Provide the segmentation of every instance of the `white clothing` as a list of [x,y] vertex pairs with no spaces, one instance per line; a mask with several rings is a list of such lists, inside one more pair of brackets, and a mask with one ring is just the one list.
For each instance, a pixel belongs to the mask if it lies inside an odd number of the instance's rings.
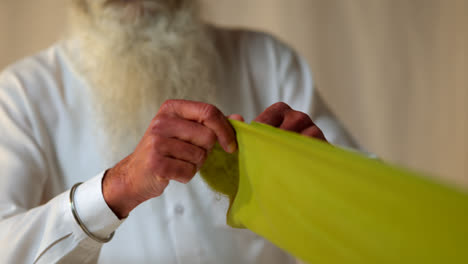
[[[6,69],[0,77],[0,263],[229,263],[293,263],[294,259],[276,247],[250,231],[233,229],[226,225],[227,201],[210,190],[197,176],[187,185],[172,182],[162,196],[148,201],[136,208],[125,221],[120,221],[107,206],[101,192],[102,174],[114,164],[106,164],[96,147],[100,139],[95,132],[90,112],[91,102],[85,92],[90,87],[86,81],[73,67],[63,48],[64,43],[59,43]],[[276,101],[284,101],[296,109],[309,113],[332,143],[353,146],[352,142],[323,104],[313,88],[313,82],[306,62],[289,48],[267,34],[233,30],[216,29],[217,44],[221,54],[220,108],[225,114],[238,113],[250,120]],[[75,199],[79,215],[89,229],[99,237],[106,237],[115,230],[115,238],[104,246],[87,237],[74,220],[69,205],[69,189],[77,182],[86,182],[78,188]]]

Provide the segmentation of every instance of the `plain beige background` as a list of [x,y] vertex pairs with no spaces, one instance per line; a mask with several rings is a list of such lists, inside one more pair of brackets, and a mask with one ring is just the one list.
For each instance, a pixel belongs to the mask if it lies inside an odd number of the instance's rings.
[[[208,19],[222,25],[247,27],[272,32],[294,47],[307,58],[312,67],[318,88],[334,111],[361,144],[387,161],[429,172],[446,180],[468,187],[468,0],[202,0],[206,3],[205,12]],[[50,45],[64,32],[66,21],[66,0],[0,0],[0,69],[18,59]]]

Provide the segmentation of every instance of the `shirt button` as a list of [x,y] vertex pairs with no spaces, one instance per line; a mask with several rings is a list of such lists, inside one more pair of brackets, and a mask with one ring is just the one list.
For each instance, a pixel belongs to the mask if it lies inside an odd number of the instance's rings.
[[174,208],[174,211],[176,215],[182,215],[184,212],[184,208],[181,204],[177,204]]

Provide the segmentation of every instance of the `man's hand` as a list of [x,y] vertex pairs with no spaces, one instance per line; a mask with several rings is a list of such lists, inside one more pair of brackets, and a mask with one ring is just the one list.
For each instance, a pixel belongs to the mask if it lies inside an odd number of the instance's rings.
[[105,201],[119,218],[126,218],[131,210],[143,202],[154,197],[160,196],[171,180],[175,180],[184,183],[189,182],[204,163],[207,155],[218,140],[225,151],[232,153],[236,150],[237,146],[235,138],[235,132],[221,111],[212,105],[197,102],[181,100],[168,100],[163,104],[139,143],[135,151],[107,172],[103,180],[103,193]]
[[269,107],[254,120],[257,122],[262,123],[276,127],[284,130],[296,132],[306,136],[315,138],[327,141],[322,131],[316,126],[308,115],[302,112],[293,110],[291,107],[284,103],[280,102],[276,103]]

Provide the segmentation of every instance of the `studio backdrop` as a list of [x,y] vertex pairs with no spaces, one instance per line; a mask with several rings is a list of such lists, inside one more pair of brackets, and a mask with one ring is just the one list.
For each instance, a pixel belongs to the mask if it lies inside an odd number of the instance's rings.
[[[273,33],[295,48],[308,59],[314,74],[317,87],[331,108],[360,144],[386,161],[396,163],[437,175],[447,181],[468,187],[468,15],[468,0],[235,0],[203,0],[205,18],[221,25],[246,27]],[[66,0],[1,0],[0,5],[0,69],[20,58],[47,47],[64,33],[66,21]]]

